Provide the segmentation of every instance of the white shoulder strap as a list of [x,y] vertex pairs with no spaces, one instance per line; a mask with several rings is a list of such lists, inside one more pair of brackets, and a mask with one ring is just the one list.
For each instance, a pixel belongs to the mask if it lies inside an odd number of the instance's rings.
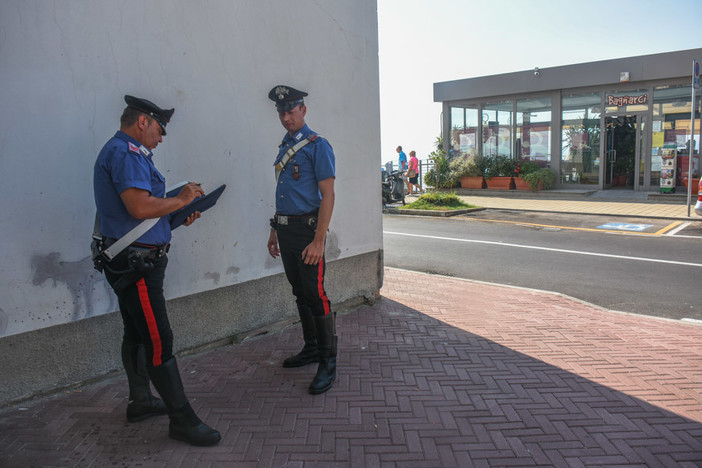
[[[149,230],[157,224],[160,218],[152,218],[144,220],[109,247],[102,252],[106,258],[110,261]],[[99,240],[103,238],[99,228],[99,218],[96,212],[93,236],[94,239]],[[187,182],[182,182],[167,189],[166,194],[175,190],[187,184]]]
[[309,143],[319,138],[324,138],[319,135],[311,135],[306,138],[302,140],[288,150],[278,163],[275,165],[276,177],[276,181],[278,181],[280,174],[289,161],[298,151]]

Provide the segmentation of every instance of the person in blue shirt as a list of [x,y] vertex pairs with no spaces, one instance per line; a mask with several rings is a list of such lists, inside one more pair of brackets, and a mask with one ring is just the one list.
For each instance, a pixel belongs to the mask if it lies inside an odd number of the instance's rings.
[[[120,129],[101,149],[94,166],[94,193],[101,236],[101,250],[110,246],[145,219],[159,218],[157,224],[140,237],[129,247],[104,264],[105,276],[117,295],[124,327],[122,346],[122,359],[128,379],[129,391],[127,418],[132,423],[157,415],[169,414],[169,437],[196,445],[215,445],[221,438],[220,433],[209,427],[196,416],[184,392],[176,360],[172,353],[173,335],[166,312],[163,284],[171,233],[168,215],[182,208],[204,194],[199,184],[189,183],[174,197],[164,198],[166,189],[165,180],[152,161],[152,151],[161,142],[174,109],[162,109],[147,100],[127,95],[125,99],[127,106],[122,115]],[[184,223],[190,226],[201,214],[195,211]],[[151,395],[149,380],[153,383],[163,401]]]
[[399,155],[398,162],[398,171],[403,172],[407,169],[407,159],[406,155],[403,151],[402,146],[397,146],[396,150]]
[[304,102],[307,93],[285,85],[280,85],[271,89],[268,96],[275,104],[281,123],[287,132],[284,137],[274,163],[276,167],[276,212],[271,222],[271,229],[267,245],[269,253],[273,258],[281,257],[286,275],[295,297],[303,333],[304,345],[300,353],[284,360],[283,367],[298,367],[318,362],[317,372],[309,387],[310,394],[320,394],[330,390],[336,377],[337,343],[335,320],[324,286],[324,276],[326,267],[324,253],[326,237],[334,207],[335,157],[332,148],[326,139],[313,132],[305,123],[307,108]]

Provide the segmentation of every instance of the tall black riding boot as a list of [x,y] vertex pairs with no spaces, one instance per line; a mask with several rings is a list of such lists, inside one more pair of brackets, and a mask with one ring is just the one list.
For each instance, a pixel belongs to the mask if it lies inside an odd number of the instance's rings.
[[319,347],[319,364],[317,372],[309,388],[310,394],[320,394],[329,390],[332,386],[336,377],[337,343],[337,337],[335,331],[335,317],[332,312],[327,315],[322,317],[315,317]]
[[168,407],[170,421],[169,430],[169,437],[198,446],[208,446],[217,444],[221,439],[220,433],[208,426],[199,419],[190,405],[184,391],[176,360],[174,357],[159,366],[149,368],[149,374],[154,385]]
[[149,380],[145,363],[145,353],[143,345],[123,343],[121,352],[124,368],[127,375],[129,388],[129,400],[127,408],[127,418],[129,422],[138,422],[153,416],[164,415],[168,413],[167,408],[163,401],[153,396],[150,389]]
[[319,355],[315,321],[310,309],[306,304],[301,304],[298,299],[298,310],[303,333],[304,343],[303,349],[297,354],[288,358],[283,361],[283,367],[288,368],[300,367],[309,364],[319,362]]

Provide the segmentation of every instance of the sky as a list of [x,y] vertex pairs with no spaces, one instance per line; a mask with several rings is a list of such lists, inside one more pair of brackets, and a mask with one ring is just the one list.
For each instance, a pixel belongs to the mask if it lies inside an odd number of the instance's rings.
[[567,0],[494,1],[480,0],[435,0],[429,1],[377,0],[378,10],[381,129],[381,162],[397,161],[396,147],[401,144],[406,154],[415,149],[420,160],[427,158],[441,132],[441,104],[433,102],[433,83],[461,79],[558,66],[697,48],[702,48],[702,0],[590,0],[586,2],[571,2]]

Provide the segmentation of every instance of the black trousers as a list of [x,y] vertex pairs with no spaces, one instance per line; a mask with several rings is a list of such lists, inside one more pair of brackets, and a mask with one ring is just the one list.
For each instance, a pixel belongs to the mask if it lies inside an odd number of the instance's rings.
[[[163,285],[168,258],[164,255],[154,261],[154,269],[147,272],[136,272],[117,274],[105,270],[106,277],[118,297],[119,305],[124,327],[123,343],[129,345],[143,344],[146,355],[146,363],[148,367],[156,367],[172,358],[173,336],[169,321],[167,317]],[[126,255],[118,255],[110,264],[111,269],[121,271],[127,268]]]
[[292,287],[293,294],[296,298],[299,309],[309,309],[314,317],[320,317],[330,315],[331,311],[330,303],[324,288],[324,277],[326,265],[324,256],[317,265],[306,265],[302,257],[302,251],[314,240],[315,230],[306,223],[292,221],[287,225],[277,225],[276,232],[282,260],[286,276]]

